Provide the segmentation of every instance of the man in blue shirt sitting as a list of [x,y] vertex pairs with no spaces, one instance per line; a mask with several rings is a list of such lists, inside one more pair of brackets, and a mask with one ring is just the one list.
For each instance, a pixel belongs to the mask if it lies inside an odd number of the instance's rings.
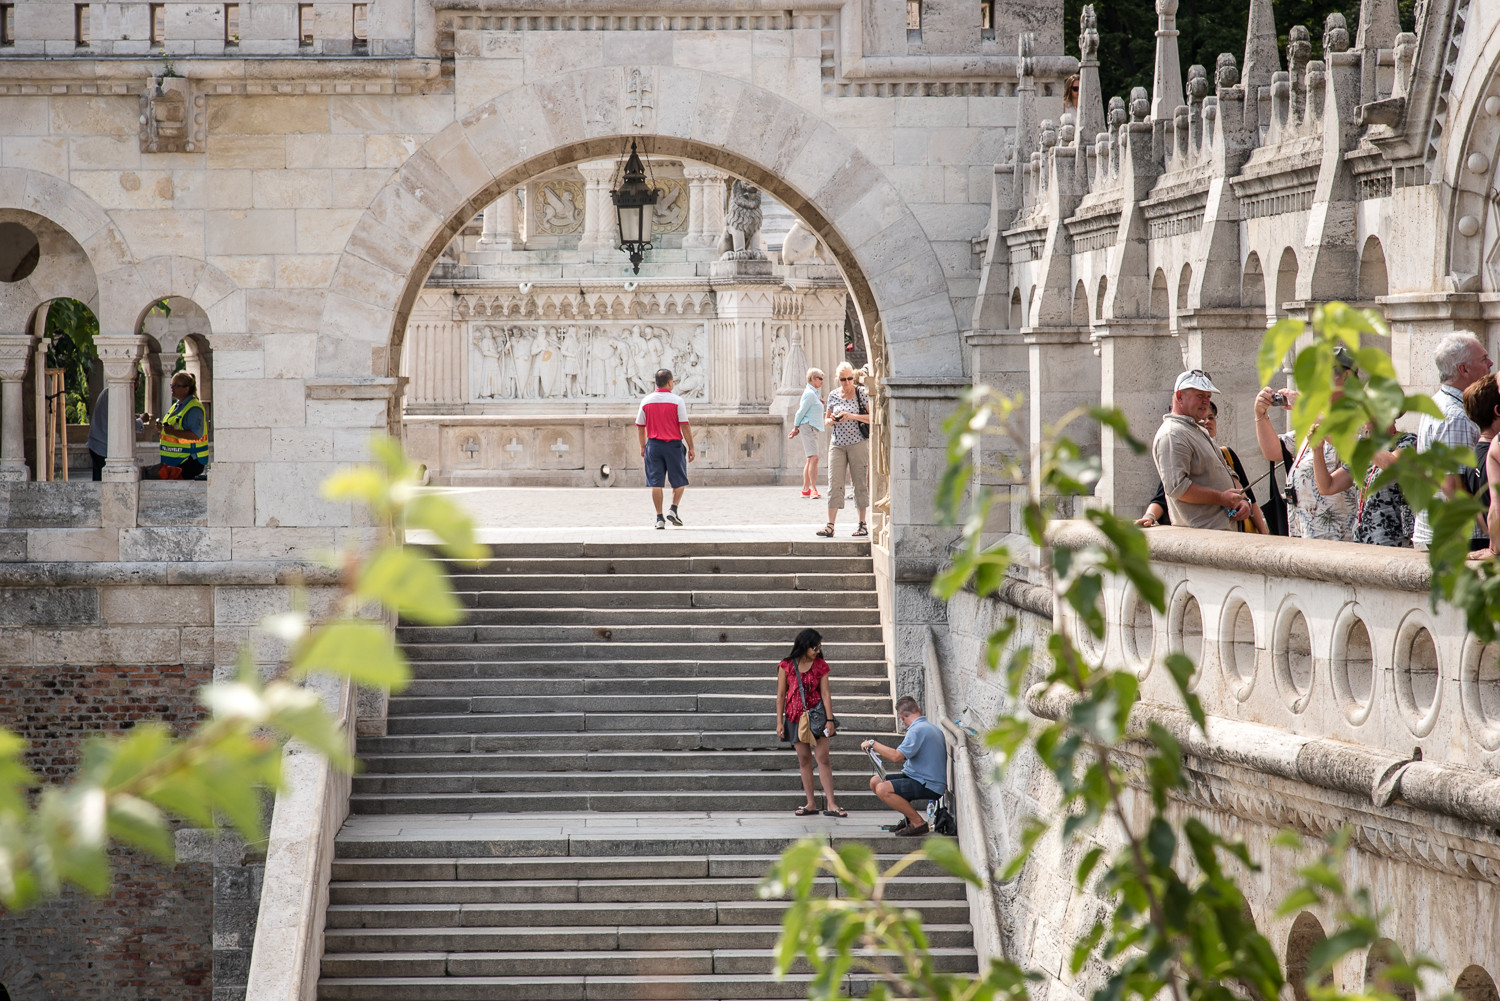
[[925,719],[917,702],[911,696],[903,696],[895,703],[896,714],[906,735],[899,747],[893,749],[869,739],[862,744],[863,751],[872,751],[884,760],[903,766],[903,772],[882,779],[877,774],[870,778],[870,788],[881,801],[903,815],[906,821],[892,831],[895,836],[916,837],[929,834],[929,825],[911,804],[913,800],[938,800],[946,790],[946,743],[940,728]]

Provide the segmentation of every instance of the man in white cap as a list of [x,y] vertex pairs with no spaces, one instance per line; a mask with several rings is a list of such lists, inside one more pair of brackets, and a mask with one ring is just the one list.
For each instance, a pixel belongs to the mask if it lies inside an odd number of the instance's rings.
[[1218,391],[1205,371],[1195,369],[1182,373],[1176,380],[1171,410],[1165,416],[1152,442],[1152,452],[1166,495],[1171,522],[1175,526],[1232,531],[1250,512],[1250,507],[1219,450],[1198,423],[1209,417],[1211,396]]

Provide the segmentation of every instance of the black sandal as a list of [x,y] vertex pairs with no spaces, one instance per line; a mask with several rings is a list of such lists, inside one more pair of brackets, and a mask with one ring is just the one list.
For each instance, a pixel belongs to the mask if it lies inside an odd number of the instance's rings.
[[828,522],[823,530],[820,530],[814,533],[820,537],[828,538],[832,538],[835,534],[833,522]]
[[867,537],[869,534],[866,522],[860,521],[857,528],[852,534],[853,537]]

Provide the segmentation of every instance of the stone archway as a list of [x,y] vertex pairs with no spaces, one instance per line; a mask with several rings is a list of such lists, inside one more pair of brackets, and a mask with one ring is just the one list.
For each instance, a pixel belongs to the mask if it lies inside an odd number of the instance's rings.
[[[823,237],[850,288],[881,373],[956,376],[962,372],[958,326],[941,263],[922,227],[880,168],[829,124],[775,94],[743,82],[693,70],[659,66],[658,91],[692,98],[650,113],[640,130],[656,155],[685,157],[712,165],[757,184],[805,220]],[[319,333],[317,374],[388,377],[397,371],[401,332],[428,270],[460,226],[507,188],[555,166],[615,156],[632,132],[624,106],[624,68],[600,67],[520,87],[481,106],[416,150],[375,198],[352,231],[332,278]]]
[[1491,33],[1473,64],[1486,69],[1467,78],[1462,92],[1452,95],[1446,155],[1437,157],[1433,169],[1443,171],[1448,193],[1444,266],[1457,292],[1500,291],[1500,206],[1496,202],[1498,162],[1500,158],[1500,35]]

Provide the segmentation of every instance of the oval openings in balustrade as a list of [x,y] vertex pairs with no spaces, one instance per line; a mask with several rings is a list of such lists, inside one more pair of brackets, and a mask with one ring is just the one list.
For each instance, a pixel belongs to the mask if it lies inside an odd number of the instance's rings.
[[1356,726],[1364,723],[1372,711],[1375,676],[1373,647],[1367,625],[1351,606],[1345,608],[1335,626],[1332,656],[1332,679],[1335,695],[1347,719]]
[[1226,683],[1230,685],[1236,699],[1243,701],[1249,697],[1255,681],[1257,652],[1254,617],[1249,604],[1236,591],[1231,593],[1225,602],[1221,620],[1219,646],[1220,661],[1224,671]]
[[1280,611],[1273,636],[1273,672],[1277,688],[1289,708],[1295,713],[1301,713],[1309,704],[1314,682],[1314,664],[1310,631],[1307,621],[1301,610],[1294,605],[1285,604]]

